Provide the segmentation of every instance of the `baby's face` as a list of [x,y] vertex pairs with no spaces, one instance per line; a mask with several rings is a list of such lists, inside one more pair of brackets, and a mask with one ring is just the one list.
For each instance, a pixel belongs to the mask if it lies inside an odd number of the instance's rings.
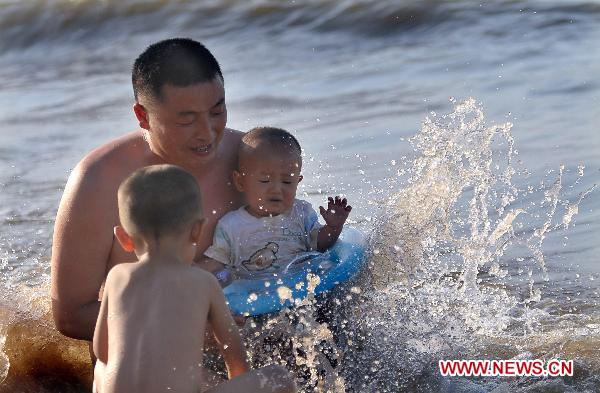
[[237,177],[236,186],[245,194],[249,213],[257,217],[273,216],[278,215],[288,210],[293,206],[298,184],[301,179],[301,160],[295,155],[272,154],[263,157],[253,156],[246,159]]

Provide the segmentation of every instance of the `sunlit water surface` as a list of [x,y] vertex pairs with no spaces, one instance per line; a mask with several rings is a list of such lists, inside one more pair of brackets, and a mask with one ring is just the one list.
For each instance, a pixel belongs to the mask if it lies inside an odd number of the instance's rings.
[[[245,130],[257,125],[275,125],[294,131],[306,152],[300,195],[318,207],[330,195],[344,193],[354,207],[350,222],[370,236],[369,269],[329,299],[329,316],[310,304],[267,320],[250,322],[243,328],[255,365],[279,362],[292,368],[305,391],[394,392],[494,392],[600,391],[599,220],[598,210],[599,148],[600,3],[593,1],[494,1],[474,4],[466,1],[325,1],[275,3],[263,0],[214,2],[58,1],[0,2],[0,7],[0,261],[2,346],[0,376],[7,376],[0,391],[56,392],[85,391],[90,376],[86,345],[63,338],[52,329],[47,298],[52,229],[58,203],[69,172],[87,151],[137,126],[131,110],[130,68],[135,56],[153,41],[172,36],[189,36],[203,41],[221,61],[225,77],[230,127]],[[438,359],[574,359],[575,376],[564,378],[442,378],[438,372]]]

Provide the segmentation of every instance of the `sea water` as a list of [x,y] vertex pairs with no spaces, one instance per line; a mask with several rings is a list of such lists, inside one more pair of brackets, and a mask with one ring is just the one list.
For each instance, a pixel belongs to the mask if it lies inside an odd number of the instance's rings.
[[[136,127],[129,74],[134,58],[149,44],[166,37],[188,36],[204,42],[223,65],[230,127],[244,131],[256,125],[275,125],[291,130],[304,146],[304,178],[298,194],[318,207],[329,195],[344,194],[354,208],[349,222],[370,236],[369,269],[329,300],[332,314],[323,319],[313,304],[243,327],[254,364],[287,363],[306,390],[365,392],[430,391],[487,392],[600,391],[599,220],[598,212],[599,148],[600,3],[596,1],[340,1],[276,2],[263,0],[208,2],[168,1],[0,1],[0,6],[0,294],[0,377],[6,376],[0,391],[84,391],[90,375],[85,344],[63,338],[52,327],[48,297],[53,221],[68,174],[86,152]],[[574,359],[576,375],[564,378],[452,378],[439,376],[438,359]]]

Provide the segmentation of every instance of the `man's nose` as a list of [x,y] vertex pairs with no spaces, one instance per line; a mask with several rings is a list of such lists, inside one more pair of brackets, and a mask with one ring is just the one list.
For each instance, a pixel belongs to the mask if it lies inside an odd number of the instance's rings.
[[196,126],[194,130],[195,135],[196,139],[208,142],[212,141],[214,132],[213,126],[208,115],[200,115],[196,123]]

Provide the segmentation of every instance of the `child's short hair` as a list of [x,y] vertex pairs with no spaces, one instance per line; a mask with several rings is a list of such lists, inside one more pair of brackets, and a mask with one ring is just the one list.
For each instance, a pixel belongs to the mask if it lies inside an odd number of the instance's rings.
[[202,217],[202,212],[200,190],[194,177],[188,172],[178,166],[170,165],[155,165],[142,168],[136,171],[123,181],[118,190],[118,205],[121,224],[129,234],[142,234],[148,236],[154,236],[157,241],[164,233],[176,233],[182,230],[194,220]]
[[257,151],[265,145],[272,151],[276,152],[297,154],[298,159],[301,161],[301,156],[302,152],[301,147],[297,139],[289,132],[280,128],[272,127],[257,127],[248,131],[242,138],[240,145],[238,157],[238,169],[242,160],[246,157]]

